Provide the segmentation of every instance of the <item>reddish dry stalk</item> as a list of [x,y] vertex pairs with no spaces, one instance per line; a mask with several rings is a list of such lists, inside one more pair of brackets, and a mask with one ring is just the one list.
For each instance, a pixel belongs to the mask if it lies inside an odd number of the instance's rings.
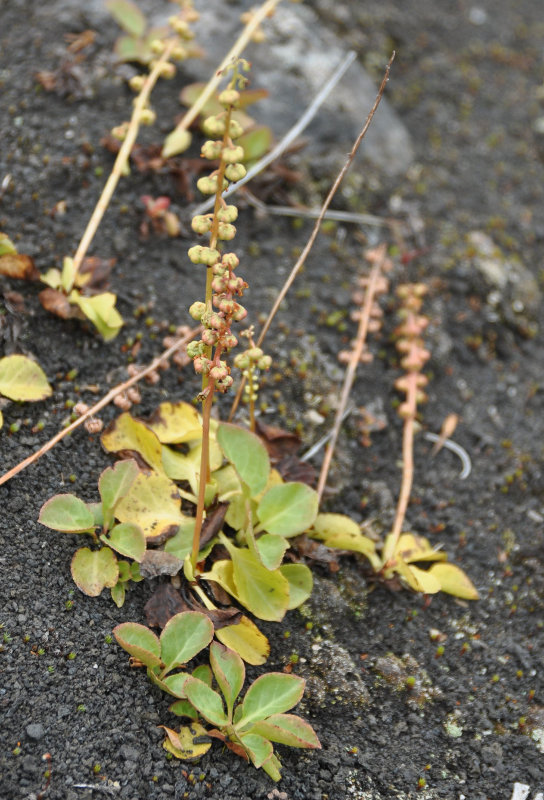
[[401,484],[394,522],[387,552],[384,552],[384,562],[387,563],[394,555],[397,543],[402,530],[413,484],[414,463],[413,459],[414,425],[416,410],[416,400],[418,389],[415,372],[408,376],[409,385],[406,402],[414,411],[404,420],[402,456],[402,477]]
[[[343,166],[335,180],[322,206],[311,234],[300,256],[280,291],[257,340],[257,347],[261,345],[281,304],[298,274],[302,268],[313,246],[326,212],[354,158],[365,135],[370,125],[384,93],[389,77],[390,68],[395,57],[395,52],[393,52],[388,63],[373,106],[367,117],[366,121],[353,146]],[[246,381],[246,379],[242,378],[229,414],[229,422],[233,419],[240,401]]]
[[357,367],[365,344],[370,318],[371,311],[381,271],[385,261],[386,253],[386,245],[381,245],[373,256],[374,264],[371,270],[365,294],[364,302],[359,322],[355,344],[347,368],[339,404],[337,410],[330,440],[326,449],[322,465],[317,488],[319,503],[321,501],[342,421],[354,380]]
[[209,449],[210,439],[209,435],[211,412],[213,403],[214,383],[212,380],[208,386],[208,392],[205,399],[203,409],[203,425],[201,458],[199,488],[193,538],[191,561],[194,569],[196,565],[200,546],[200,536],[203,523],[205,499],[205,495],[207,482],[206,478],[209,474]]
[[106,406],[118,395],[124,392],[151,372],[156,371],[160,364],[195,337],[201,331],[200,327],[191,331],[168,348],[147,367],[125,382],[116,386],[97,403],[90,408],[80,417],[66,428],[60,431],[37,451],[22,461],[0,477],[0,485],[5,483],[54,447],[57,443]]

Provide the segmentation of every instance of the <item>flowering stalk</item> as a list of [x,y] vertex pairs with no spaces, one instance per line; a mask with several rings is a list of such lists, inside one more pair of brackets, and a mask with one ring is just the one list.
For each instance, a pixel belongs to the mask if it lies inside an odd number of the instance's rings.
[[419,313],[422,303],[422,299],[427,290],[425,284],[405,284],[398,287],[397,294],[401,299],[403,320],[396,332],[398,338],[395,346],[403,355],[401,365],[407,373],[395,381],[395,387],[406,395],[406,399],[398,408],[399,415],[404,419],[403,438],[403,470],[401,486],[393,528],[383,555],[384,566],[393,558],[404,521],[413,481],[413,451],[414,429],[418,403],[424,402],[427,398],[423,389],[428,380],[421,370],[430,357],[429,351],[424,348],[421,335],[429,323],[427,318]]
[[193,303],[189,310],[192,317],[203,325],[202,339],[191,343],[187,351],[193,362],[195,371],[203,376],[201,393],[203,421],[202,448],[199,488],[191,560],[194,571],[197,561],[204,511],[206,485],[209,481],[209,430],[214,391],[226,392],[233,382],[228,363],[222,359],[239,342],[231,330],[232,321],[240,322],[248,313],[238,301],[248,284],[234,273],[240,261],[234,252],[221,254],[218,248],[220,241],[231,241],[237,232],[234,223],[238,215],[237,207],[227,204],[221,195],[230,184],[244,177],[246,170],[241,162],[244,156],[243,148],[233,142],[243,132],[239,123],[232,118],[232,112],[241,98],[237,88],[245,85],[245,78],[238,74],[238,68],[249,69],[246,61],[239,61],[232,66],[233,74],[228,86],[218,97],[225,110],[207,119],[204,124],[206,134],[220,138],[207,140],[201,149],[202,156],[210,160],[219,160],[219,166],[209,175],[199,179],[197,186],[203,194],[215,195],[213,213],[194,216],[191,226],[196,233],[209,235],[209,246],[196,245],[188,250],[191,262],[206,265],[206,287],[205,300]]
[[247,382],[244,388],[244,392],[245,398],[249,405],[250,429],[253,433],[256,429],[255,416],[255,403],[257,399],[259,387],[258,376],[258,371],[269,370],[272,364],[272,358],[268,355],[264,355],[263,350],[255,345],[253,338],[254,332],[254,328],[252,325],[249,329],[241,333],[248,341],[248,347],[244,352],[237,355],[234,360],[234,365],[242,371],[243,377]]

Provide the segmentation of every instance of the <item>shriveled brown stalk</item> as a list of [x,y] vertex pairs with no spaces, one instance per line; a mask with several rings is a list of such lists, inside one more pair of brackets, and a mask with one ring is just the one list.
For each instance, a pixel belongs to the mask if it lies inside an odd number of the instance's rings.
[[398,287],[397,292],[403,303],[404,321],[397,331],[398,338],[396,345],[398,350],[404,354],[400,364],[407,373],[395,382],[396,388],[406,394],[406,398],[398,410],[404,421],[402,455],[402,480],[393,527],[382,555],[385,566],[394,556],[398,540],[402,530],[412,488],[414,467],[413,448],[417,405],[427,399],[423,389],[428,380],[420,370],[431,355],[424,347],[420,335],[428,324],[428,319],[419,313],[426,287],[422,284],[409,284]]
[[51,439],[33,454],[22,461],[0,477],[0,485],[5,483],[36,461],[43,455],[49,451],[66,436],[71,433],[86,421],[95,415],[112,401],[118,395],[124,392],[152,372],[156,371],[161,364],[192,339],[201,331],[200,327],[192,330],[173,344],[139,373],[111,390],[99,401],[66,428],[60,431]]
[[174,37],[171,41],[167,42],[164,50],[151,71],[145,79],[142,89],[136,99],[131,119],[124,140],[115,160],[114,165],[81,239],[74,257],[74,271],[78,271],[97,231],[103,216],[108,207],[119,180],[122,175],[128,161],[130,153],[138,135],[141,122],[141,113],[147,105],[151,92],[161,74],[163,66],[169,59],[173,49],[177,45]]
[[162,152],[163,158],[175,154],[179,151],[168,143],[187,130],[202,110],[208,100],[213,94],[223,77],[223,73],[227,66],[237,59],[263,20],[272,13],[281,0],[269,0],[256,10],[233,46],[224,58],[193,106],[188,110],[175,129],[167,137]]
[[[389,77],[390,69],[395,56],[393,51],[388,63],[373,106],[367,117],[366,121],[355,142],[343,166],[335,180],[322,206],[311,234],[300,256],[292,269],[290,274],[282,287],[257,339],[257,346],[261,345],[279,308],[290,288],[303,266],[313,246],[326,212],[342,181],[353,161],[360,145],[370,125],[384,93]],[[242,378],[230,411],[229,420],[232,420],[240,401],[246,380]]]
[[325,452],[317,487],[317,493],[321,503],[322,497],[336,444],[344,416],[344,414],[354,381],[357,367],[361,359],[369,327],[371,312],[382,271],[386,258],[386,246],[383,244],[372,253],[367,256],[374,262],[368,278],[363,306],[361,311],[355,345],[351,353],[345,376],[339,404],[336,412],[335,419],[330,439]]

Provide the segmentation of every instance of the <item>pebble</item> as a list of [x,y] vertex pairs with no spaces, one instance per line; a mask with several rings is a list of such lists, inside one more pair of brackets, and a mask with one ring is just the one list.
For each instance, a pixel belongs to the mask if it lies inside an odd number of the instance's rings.
[[45,729],[41,723],[32,723],[26,726],[26,731],[27,735],[30,739],[37,740],[35,741],[42,739],[45,734]]

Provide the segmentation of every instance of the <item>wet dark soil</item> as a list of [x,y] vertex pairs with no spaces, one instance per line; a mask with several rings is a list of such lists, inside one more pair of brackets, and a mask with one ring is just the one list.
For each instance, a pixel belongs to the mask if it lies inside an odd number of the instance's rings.
[[[544,513],[542,452],[544,437],[544,367],[542,359],[543,155],[542,12],[539,0],[486,0],[470,3],[317,1],[311,5],[344,47],[352,47],[377,84],[392,49],[398,51],[386,97],[411,137],[415,156],[407,172],[393,177],[375,164],[359,162],[334,205],[340,209],[370,213],[396,223],[363,229],[340,222],[321,237],[270,335],[267,347],[277,364],[262,392],[264,421],[299,429],[308,447],[328,429],[343,373],[336,357],[353,335],[351,291],[364,264],[363,243],[387,242],[396,261],[391,284],[414,279],[428,284],[429,400],[422,413],[422,430],[437,432],[448,413],[461,417],[453,438],[471,455],[472,474],[462,481],[457,457],[445,449],[431,460],[431,444],[417,436],[415,480],[407,521],[411,530],[438,542],[475,583],[482,599],[469,603],[444,595],[425,598],[371,584],[361,562],[342,557],[338,573],[316,565],[314,594],[303,610],[291,612],[281,626],[264,625],[273,646],[268,668],[282,670],[288,663],[309,682],[300,710],[314,725],[324,749],[309,753],[282,749],[283,779],[278,786],[216,745],[197,765],[166,759],[157,725],[172,723],[167,700],[134,670],[109,635],[115,623],[140,619],[153,586],[139,583],[119,610],[106,595],[94,600],[74,589],[68,569],[76,537],[56,535],[36,523],[41,504],[54,493],[71,491],[95,501],[97,477],[110,462],[96,438],[78,431],[0,490],[2,507],[0,563],[2,605],[0,798],[5,799],[87,800],[107,794],[132,800],[180,798],[318,800],[422,798],[510,800],[515,781],[544,792]],[[64,67],[56,91],[44,92],[35,73],[57,70],[66,57],[66,36],[96,25],[99,3],[4,0],[0,9],[0,226],[43,272],[74,251],[114,157],[99,142],[126,115],[131,101],[123,75],[111,62],[114,25],[102,24],[82,63]],[[167,327],[188,323],[187,306],[202,293],[202,276],[184,255],[190,240],[140,236],[141,195],[167,195],[189,231],[188,196],[172,175],[135,173],[119,187],[92,249],[93,255],[118,258],[111,281],[127,326],[108,346],[82,324],[50,317],[38,304],[38,286],[0,280],[2,354],[26,352],[40,361],[55,389],[52,400],[34,405],[8,404],[0,442],[4,470],[26,457],[64,425],[71,401],[91,401],[122,380],[137,336],[142,338],[136,361],[144,364],[160,352]],[[370,344],[374,361],[361,369],[352,398],[386,423],[363,447],[355,413],[344,425],[326,506],[388,528],[400,479],[401,422],[395,414],[397,359],[391,337],[395,326],[393,289],[384,301],[384,328]],[[251,287],[246,299],[257,324],[311,230],[311,223],[256,215],[242,209],[236,246]],[[278,174],[259,190],[269,203],[295,197],[315,204],[334,176],[303,150],[284,163],[302,176],[294,185]],[[156,386],[144,386],[139,414],[149,414],[164,398],[192,399],[198,389],[188,370],[169,369]],[[160,123],[143,137],[155,143],[172,127],[177,91],[192,75],[189,68],[155,94]],[[25,307],[18,310],[12,292],[22,293]],[[107,422],[117,413],[110,407],[101,416]]]

